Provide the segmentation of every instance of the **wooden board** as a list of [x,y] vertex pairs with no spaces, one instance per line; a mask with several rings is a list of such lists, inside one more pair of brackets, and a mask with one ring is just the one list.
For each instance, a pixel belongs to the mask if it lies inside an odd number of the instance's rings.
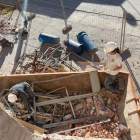
[[14,117],[15,120],[24,126],[29,130],[34,133],[41,135],[45,132],[47,133],[48,131],[35,125],[29,123],[22,120],[18,119]]
[[95,93],[99,93],[101,89],[100,83],[98,75],[98,73],[93,72],[89,72],[90,81],[91,81],[92,92]]

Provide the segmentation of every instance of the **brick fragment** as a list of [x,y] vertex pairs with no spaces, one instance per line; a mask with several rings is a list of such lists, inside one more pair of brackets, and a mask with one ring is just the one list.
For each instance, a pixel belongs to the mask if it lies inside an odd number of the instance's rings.
[[86,133],[85,137],[90,137],[91,136],[91,132],[90,131]]
[[82,129],[82,132],[85,133],[87,132],[86,129]]
[[91,103],[92,105],[93,101],[91,97],[88,98],[86,98],[86,102],[89,103]]
[[106,97],[111,98],[117,98],[117,94],[113,93],[108,93],[107,92]]
[[122,124],[120,124],[119,127],[122,133],[125,134],[129,131],[128,127]]
[[113,132],[115,138],[116,137],[120,137],[120,134],[116,132]]
[[114,118],[114,121],[119,121],[118,115],[116,114]]
[[82,104],[77,104],[79,105],[75,106],[74,110],[77,111],[83,108],[85,106]]

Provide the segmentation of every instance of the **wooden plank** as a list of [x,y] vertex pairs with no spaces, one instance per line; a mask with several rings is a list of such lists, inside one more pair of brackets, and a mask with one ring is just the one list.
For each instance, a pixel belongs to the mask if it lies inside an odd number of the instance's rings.
[[91,83],[92,91],[94,93],[99,93],[101,89],[100,83],[98,75],[98,72],[96,71],[92,72],[89,72],[90,79]]
[[139,100],[140,98],[140,97],[134,97],[134,98],[127,100],[126,103],[128,103],[134,100]]
[[128,116],[133,115],[131,114],[139,113],[140,111],[140,109],[138,109],[136,110],[129,113],[128,112]]
[[47,69],[52,72],[55,73],[56,73],[56,71],[52,69],[47,66],[45,66],[42,72],[43,73],[44,73],[46,69]]
[[71,120],[60,122],[56,123],[46,124],[41,127],[45,128],[49,128],[53,127],[64,126],[70,124],[74,124],[88,121],[88,120],[92,121],[90,120],[94,121],[106,118],[113,112],[110,112],[105,115],[103,116],[98,116],[90,117],[82,118]]
[[42,102],[38,103],[36,103],[36,106],[41,106],[45,105],[58,103],[70,101],[78,99],[86,98],[94,95],[94,93],[89,93],[87,94],[79,95],[66,97],[64,98],[56,99]]
[[24,126],[29,130],[34,133],[41,135],[45,132],[47,133],[48,131],[35,125],[29,123],[22,120],[18,119],[14,117],[14,119],[22,125]]

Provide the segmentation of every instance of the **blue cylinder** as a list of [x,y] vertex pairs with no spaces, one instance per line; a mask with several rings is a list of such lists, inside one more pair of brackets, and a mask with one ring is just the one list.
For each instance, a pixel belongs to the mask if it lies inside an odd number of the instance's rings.
[[64,41],[64,45],[68,47],[69,49],[73,50],[76,54],[81,55],[84,53],[85,49],[85,47],[83,45],[76,42],[72,40],[68,39]]
[[53,44],[58,43],[60,42],[60,38],[55,36],[50,35],[43,33],[42,32],[39,36],[39,38],[38,38],[40,42],[45,43],[55,43]]
[[96,46],[95,46],[89,37],[86,33],[86,32],[83,31],[81,32],[77,35],[77,39],[79,43],[83,44],[85,48],[89,53],[94,50],[95,52],[97,50]]

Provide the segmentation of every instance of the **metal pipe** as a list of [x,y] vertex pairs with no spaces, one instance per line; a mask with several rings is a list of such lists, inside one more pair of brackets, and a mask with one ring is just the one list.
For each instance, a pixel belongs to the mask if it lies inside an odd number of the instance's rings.
[[67,24],[67,23],[65,11],[63,3],[63,0],[60,0],[62,9],[64,19],[65,25],[66,28]]
[[102,68],[95,64],[94,64],[91,62],[81,57],[73,52],[70,52],[73,54],[78,57],[87,62],[92,66],[97,68],[101,70]]
[[61,87],[57,89],[56,89],[45,94],[43,95],[47,95],[51,93],[59,90],[64,88],[66,87]]
[[123,35],[124,21],[125,9],[123,7],[123,13],[122,24],[121,33],[120,46],[120,50],[123,48],[121,48]]
[[[69,101],[73,115],[76,120],[76,116],[72,105],[71,101]],[[69,98],[69,94],[67,88],[65,86],[66,93]]]
[[122,51],[124,49],[124,45],[125,33],[126,24],[126,20],[127,10],[125,10],[125,14],[124,27],[124,31],[123,36],[123,40]]

